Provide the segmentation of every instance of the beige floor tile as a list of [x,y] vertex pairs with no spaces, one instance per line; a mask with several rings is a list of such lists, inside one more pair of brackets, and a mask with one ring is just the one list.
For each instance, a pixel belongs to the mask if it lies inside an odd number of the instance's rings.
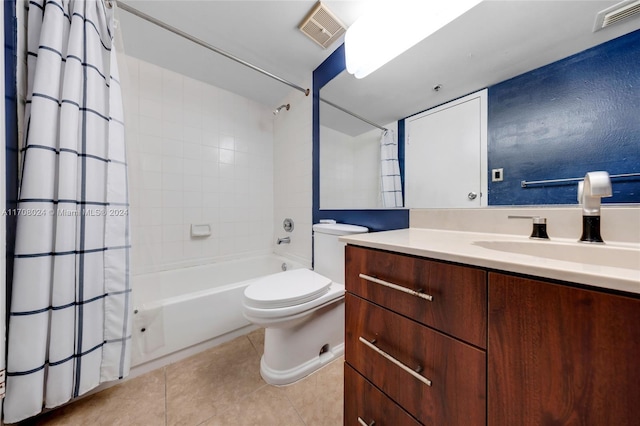
[[206,421],[202,426],[227,426],[231,425],[238,426],[298,426],[296,425],[304,426],[305,424],[297,413],[281,388],[266,385],[245,398],[238,401],[230,406],[223,412]]
[[344,358],[340,357],[326,366],[303,379],[291,385],[282,387],[290,401],[307,425],[322,426],[339,426],[343,424],[343,372]]
[[26,423],[32,425],[63,425],[67,426],[84,425],[100,426],[105,425],[143,425],[165,425],[165,386],[164,369],[159,369],[110,388],[49,412]]
[[178,425],[197,426],[201,425],[242,426],[256,425],[293,426],[304,425],[335,426],[342,425],[343,365],[342,357],[297,383],[282,387],[269,386],[260,378],[259,365],[265,331],[261,329],[176,363],[128,381],[45,414],[19,425],[110,426],[114,425],[151,426]]
[[259,374],[259,357],[247,337],[243,336],[232,341],[194,356],[176,364],[168,366],[166,370],[167,390],[167,425],[196,425],[223,411],[228,407],[235,404],[244,397],[265,385]]
[[264,339],[265,331],[264,327],[254,331],[248,334],[247,336],[251,342],[259,356],[262,356],[264,352]]

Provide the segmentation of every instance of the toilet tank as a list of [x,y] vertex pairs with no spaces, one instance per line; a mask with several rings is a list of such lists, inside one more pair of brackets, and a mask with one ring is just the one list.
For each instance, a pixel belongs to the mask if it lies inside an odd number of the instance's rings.
[[368,232],[368,228],[362,226],[345,224],[322,223],[313,225],[314,263],[314,270],[318,273],[330,279],[334,282],[344,284],[344,260],[345,256],[344,251],[345,243],[339,241],[339,236],[364,233]]

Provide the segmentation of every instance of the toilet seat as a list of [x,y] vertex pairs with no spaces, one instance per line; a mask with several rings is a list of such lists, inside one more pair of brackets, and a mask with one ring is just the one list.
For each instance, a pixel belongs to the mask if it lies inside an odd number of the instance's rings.
[[285,308],[304,304],[319,298],[329,292],[331,284],[331,280],[308,269],[296,269],[270,275],[262,278],[247,287],[244,292],[244,304],[249,307],[261,309],[274,309]]

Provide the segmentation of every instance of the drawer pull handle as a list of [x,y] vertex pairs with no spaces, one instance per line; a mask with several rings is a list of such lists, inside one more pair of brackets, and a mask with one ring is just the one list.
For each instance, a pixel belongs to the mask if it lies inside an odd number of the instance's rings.
[[375,421],[373,419],[370,423],[366,423],[361,417],[358,417],[358,423],[362,426],[373,426],[375,425]]
[[[421,375],[387,353],[383,351],[376,346],[371,342],[360,336],[359,341],[363,343],[370,348],[402,369],[408,373],[428,386],[432,386],[432,382],[428,379]],[[422,371],[422,367],[418,367],[419,370]],[[375,340],[372,341],[375,342]]]
[[431,295],[418,291],[412,290],[402,286],[392,283],[373,277],[360,273],[359,277],[365,280],[385,286],[408,294],[422,298],[429,301],[433,301],[433,297]]

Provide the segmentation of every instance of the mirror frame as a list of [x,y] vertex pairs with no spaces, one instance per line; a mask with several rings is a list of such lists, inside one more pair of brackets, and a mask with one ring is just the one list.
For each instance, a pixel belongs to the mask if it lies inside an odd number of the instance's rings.
[[[349,223],[368,227],[370,231],[378,231],[409,228],[409,209],[405,208],[385,209],[320,209],[320,89],[346,69],[344,46],[343,43],[313,71],[312,98],[313,119],[312,132],[312,215],[312,223],[318,223],[323,219],[333,219],[341,223]],[[404,145],[404,120],[399,120],[398,125],[399,157],[403,169]]]

